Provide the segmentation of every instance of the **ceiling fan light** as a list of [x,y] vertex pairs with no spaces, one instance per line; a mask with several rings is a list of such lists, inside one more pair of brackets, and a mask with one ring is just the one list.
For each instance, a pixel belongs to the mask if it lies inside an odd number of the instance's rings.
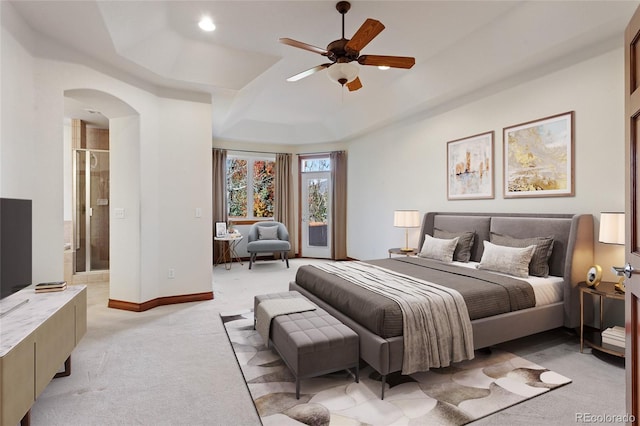
[[389,70],[390,68],[390,66],[386,65],[382,65],[378,66],[378,69],[381,70]]
[[341,85],[343,85],[352,81],[358,76],[358,67],[351,63],[336,63],[328,68],[328,75],[331,80]]

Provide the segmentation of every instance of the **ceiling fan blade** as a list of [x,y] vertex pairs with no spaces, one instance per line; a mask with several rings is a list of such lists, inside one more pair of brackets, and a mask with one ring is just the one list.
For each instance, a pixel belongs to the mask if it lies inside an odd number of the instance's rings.
[[355,79],[350,82],[346,84],[349,91],[355,91],[361,88],[362,88],[362,84],[358,76]]
[[364,22],[351,39],[345,46],[346,49],[358,52],[361,50],[379,34],[385,27],[381,22],[369,18]]
[[295,40],[288,38],[280,38],[279,41],[280,43],[299,48],[323,55],[327,55],[329,53],[326,49],[315,46]]
[[357,60],[359,64],[364,65],[382,66],[386,66],[394,68],[401,68],[408,69],[412,67],[415,63],[415,58],[413,57],[387,56],[377,55],[361,55]]
[[332,63],[326,63],[314,67],[299,73],[286,79],[287,82],[294,82],[306,77],[307,77],[332,65]]

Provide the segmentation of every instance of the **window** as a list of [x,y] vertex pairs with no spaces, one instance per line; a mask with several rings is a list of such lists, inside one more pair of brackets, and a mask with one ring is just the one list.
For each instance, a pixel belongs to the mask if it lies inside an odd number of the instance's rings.
[[301,168],[303,173],[308,172],[314,172],[331,171],[331,166],[330,168],[331,163],[330,158],[309,158],[302,160],[302,166]]
[[228,217],[235,219],[257,219],[274,217],[275,170],[275,162],[273,158],[240,156],[229,155],[227,159],[227,193]]

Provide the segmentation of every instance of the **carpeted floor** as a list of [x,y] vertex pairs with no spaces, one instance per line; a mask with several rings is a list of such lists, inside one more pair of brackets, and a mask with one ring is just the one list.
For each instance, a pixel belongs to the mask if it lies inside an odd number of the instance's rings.
[[304,424],[323,425],[335,424],[358,425],[363,424],[379,426],[405,424],[462,425],[492,414],[571,382],[565,377],[508,352],[496,349],[490,353],[478,352],[473,360],[458,363],[453,366],[407,376],[396,374],[389,377],[384,401],[380,399],[380,387],[379,374],[364,364],[358,384],[345,371],[302,380],[300,400],[295,398],[295,379],[275,350],[266,348],[260,335],[253,328],[253,311],[220,314],[244,377],[264,426],[294,424],[294,420]]
[[[252,426],[261,424],[219,315],[252,306],[254,295],[286,291],[299,266],[320,261],[309,259],[290,259],[291,268],[287,269],[281,261],[259,261],[249,272],[247,264],[234,264],[230,271],[218,266],[213,269],[214,300],[159,307],[139,313],[107,308],[110,283],[104,282],[88,284],[88,331],[72,355],[72,376],[53,380],[35,402],[31,414],[31,424],[35,426],[132,425],[207,425]],[[573,331],[558,329],[498,345],[500,349],[514,354],[572,379],[572,383],[473,422],[474,426],[543,424],[550,426],[576,424],[576,413],[608,414],[625,414],[624,360],[586,349],[584,354],[579,352],[579,340]]]

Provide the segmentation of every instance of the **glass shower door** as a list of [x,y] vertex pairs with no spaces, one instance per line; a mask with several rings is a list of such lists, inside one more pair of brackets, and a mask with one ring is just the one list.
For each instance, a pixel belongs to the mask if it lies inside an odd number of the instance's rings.
[[109,151],[81,150],[76,150],[75,157],[76,166],[75,177],[75,263],[75,272],[84,272],[109,269]]

